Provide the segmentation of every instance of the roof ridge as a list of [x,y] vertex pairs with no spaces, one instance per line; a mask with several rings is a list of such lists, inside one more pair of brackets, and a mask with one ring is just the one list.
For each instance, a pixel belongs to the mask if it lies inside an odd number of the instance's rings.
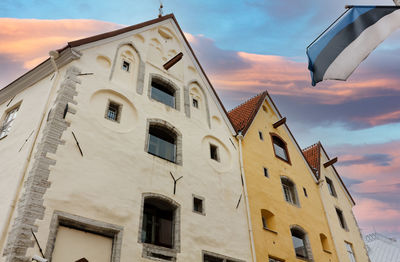
[[321,143],[319,141],[309,146],[304,148],[305,149],[302,149],[303,152],[308,150],[314,147],[319,145]]
[[263,95],[264,93],[268,93],[266,89],[265,91],[264,91],[253,96],[249,98],[237,106],[227,112],[229,113],[238,108],[244,105],[253,99],[257,98],[259,96]]

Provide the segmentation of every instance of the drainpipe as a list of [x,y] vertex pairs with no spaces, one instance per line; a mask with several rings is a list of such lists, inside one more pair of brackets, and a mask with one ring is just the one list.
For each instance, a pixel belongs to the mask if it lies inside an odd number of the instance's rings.
[[254,241],[252,227],[251,218],[250,214],[248,197],[246,179],[243,165],[242,144],[243,136],[241,131],[239,131],[237,136],[236,137],[239,141],[239,149],[240,165],[241,175],[243,183],[243,187],[245,203],[246,206],[247,216],[248,227],[251,247],[252,261],[255,262],[257,261],[256,257]]
[[42,113],[42,116],[36,129],[36,133],[31,147],[28,155],[24,163],[24,168],[19,178],[18,187],[16,191],[10,208],[7,213],[7,218],[5,222],[3,227],[3,231],[1,232],[0,245],[1,250],[4,250],[4,246],[7,234],[11,225],[11,221],[18,202],[18,198],[23,188],[23,184],[33,153],[39,133],[41,127],[45,118],[48,109],[50,104],[50,100],[53,95],[55,86],[58,81],[59,77],[59,70],[55,61],[59,56],[58,51],[50,51],[49,54],[51,63],[54,69],[54,74],[55,72],[54,78],[46,104],[46,105]]

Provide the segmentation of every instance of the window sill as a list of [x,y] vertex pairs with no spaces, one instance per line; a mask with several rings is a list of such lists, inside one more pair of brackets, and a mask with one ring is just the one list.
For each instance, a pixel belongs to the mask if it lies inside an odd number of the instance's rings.
[[178,252],[177,250],[173,248],[169,248],[152,244],[146,243],[142,243],[143,247],[142,257],[153,260],[160,261],[176,261],[176,257]]
[[311,259],[307,258],[300,257],[296,256],[296,259],[304,261],[309,261],[307,262],[313,261]]
[[4,139],[8,136],[8,134],[0,138],[0,141]]
[[301,208],[300,205],[293,203],[289,202],[285,200],[285,202],[291,205],[292,206],[299,208]]
[[287,160],[275,154],[275,157],[288,164],[291,165],[291,164],[290,160]]
[[194,213],[205,216],[206,214],[204,212],[200,212],[195,210],[192,210],[193,212]]
[[279,233],[277,232],[272,230],[265,227],[262,228],[267,231],[277,235]]
[[323,249],[323,251],[329,254],[332,254],[332,252],[328,250]]
[[170,163],[174,164],[178,164],[178,163],[162,157],[158,155],[150,153],[151,152],[146,152],[150,155],[156,157],[159,159],[161,159]]

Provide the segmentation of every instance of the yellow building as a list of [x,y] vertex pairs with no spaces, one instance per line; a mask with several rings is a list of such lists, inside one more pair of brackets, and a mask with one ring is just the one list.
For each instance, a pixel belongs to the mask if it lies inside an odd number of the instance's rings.
[[243,163],[244,182],[247,186],[247,192],[251,221],[252,235],[256,257],[253,261],[267,261],[271,262],[282,261],[308,261],[329,262],[338,261],[337,256],[320,196],[317,180],[285,122],[266,91],[242,104],[228,113],[238,133],[239,147]]
[[305,157],[314,170],[317,178],[319,179],[320,191],[325,210],[334,241],[335,248],[337,252],[340,262],[353,262],[358,261],[365,262],[369,260],[363,239],[360,232],[357,222],[351,209],[355,205],[354,201],[340,177],[333,164],[337,161],[337,158],[330,159],[324,148],[320,142],[319,142],[303,150]]

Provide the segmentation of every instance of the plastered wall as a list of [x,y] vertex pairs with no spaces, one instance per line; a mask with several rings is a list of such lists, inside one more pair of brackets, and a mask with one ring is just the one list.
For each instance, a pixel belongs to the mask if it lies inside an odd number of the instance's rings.
[[[260,109],[245,136],[243,142],[243,152],[244,164],[254,237],[257,261],[267,261],[269,256],[286,261],[303,261],[296,257],[290,230],[290,226],[299,226],[306,231],[309,240],[313,261],[337,261],[337,257],[333,246],[333,242],[325,215],[317,185],[310,172],[305,161],[283,125],[275,129],[272,124],[279,120],[271,105],[265,101],[263,105],[266,110]],[[294,205],[285,201],[281,181],[281,176],[285,176],[294,182],[300,205]],[[290,163],[277,158],[274,153],[270,133],[276,134],[286,142],[289,156]],[[266,210],[273,214],[273,219],[268,222],[270,230],[263,229],[261,214],[262,209]],[[324,234],[328,241],[329,249],[324,252],[319,234]],[[264,176],[263,167],[268,169],[269,178]],[[259,132],[263,133],[264,140],[259,139]],[[304,187],[308,193],[306,197],[303,191]]]
[[[110,224],[123,228],[123,237],[120,246],[120,261],[150,261],[142,257],[143,247],[139,235],[143,193],[153,193],[167,197],[180,205],[180,245],[176,261],[202,261],[202,251],[208,251],[250,262],[250,245],[244,203],[235,208],[242,192],[237,145],[216,101],[184,44],[171,19],[156,26],[151,26],[136,33],[77,48],[82,55],[80,59],[67,65],[60,74],[61,81],[74,82],[73,101],[69,103],[70,109],[66,116],[67,125],[55,152],[45,154],[51,163],[48,178],[50,185],[43,195],[44,215],[34,223],[38,226],[36,234],[42,248],[48,246],[54,213],[59,211]],[[149,120],[165,121],[181,133],[182,145],[178,152],[182,160],[180,164],[175,164],[147,153],[146,143]],[[157,75],[172,82],[177,89],[177,108],[171,108],[149,97],[150,75]],[[122,105],[119,122],[113,122],[105,118],[105,111],[109,99]],[[193,212],[193,194],[204,198],[205,215]],[[183,59],[167,72],[161,66],[179,52],[184,53]],[[218,146],[221,158],[220,162],[210,159],[209,146],[210,142]],[[130,72],[123,71],[121,64],[124,58],[131,62]],[[28,257],[38,253],[37,245],[33,244],[27,251]],[[191,95],[200,100],[199,108],[191,108]],[[177,184],[176,194],[173,194],[173,182],[170,173],[176,178],[182,177]],[[74,68],[72,75],[67,75],[65,69]],[[83,157],[78,148],[73,133],[79,143]],[[185,96],[185,86],[189,93]]]
[[[345,241],[352,244],[353,250],[355,255],[356,261],[365,262],[369,261],[369,259],[366,252],[365,245],[361,237],[360,231],[359,229],[352,210],[353,205],[346,194],[343,187],[337,177],[335,172],[332,167],[324,168],[323,164],[330,160],[321,151],[321,180],[325,180],[320,186],[320,190],[329,223],[332,233],[339,258],[339,261],[344,262],[349,261],[349,256],[346,249]],[[336,207],[341,210],[346,223],[346,229],[343,229],[340,224],[336,211]],[[336,193],[336,197],[331,195],[327,186],[326,177],[328,177],[332,182]]]

